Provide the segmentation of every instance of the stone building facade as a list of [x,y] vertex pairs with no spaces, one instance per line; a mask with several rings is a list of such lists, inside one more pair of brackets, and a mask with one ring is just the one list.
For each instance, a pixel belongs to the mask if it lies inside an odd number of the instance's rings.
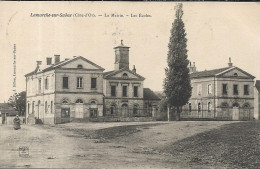
[[26,117],[27,123],[34,123],[35,118],[37,123],[51,124],[63,123],[72,121],[76,119],[83,119],[96,118],[108,116],[127,117],[137,116],[148,117],[153,115],[157,110],[160,99],[158,98],[153,98],[154,103],[149,110],[144,108],[144,103],[151,98],[144,98],[143,82],[145,78],[136,73],[136,69],[130,70],[129,67],[129,47],[123,45],[122,41],[120,46],[115,47],[115,70],[103,73],[104,68],[96,64],[81,56],[75,57],[61,61],[59,55],[54,56],[54,63],[52,63],[52,58],[46,58],[46,62],[44,65],[41,61],[37,61],[36,69],[32,72],[25,75],[26,79],[26,88],[27,96],[26,101],[27,106]]
[[54,64],[50,62],[43,66],[41,61],[37,61],[37,68],[32,72],[26,75],[27,103],[27,114],[39,120],[43,123],[62,123],[71,121],[76,118],[81,118],[102,115],[103,111],[103,68],[80,56],[69,59],[65,59],[64,61],[60,61],[60,56],[56,55]]
[[195,64],[189,66],[190,70],[190,74],[192,89],[192,95],[188,104],[183,107],[182,118],[211,118],[225,120],[248,120],[253,119],[254,113],[254,76],[237,67],[232,64],[230,59],[227,67],[218,69],[201,71],[199,72],[196,71]]

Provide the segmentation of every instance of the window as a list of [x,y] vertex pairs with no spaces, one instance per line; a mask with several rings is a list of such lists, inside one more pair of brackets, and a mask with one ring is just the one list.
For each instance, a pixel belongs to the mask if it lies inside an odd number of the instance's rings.
[[33,100],[32,105],[32,114],[34,114],[34,104],[35,102]]
[[234,73],[233,76],[237,77],[239,75],[236,73]]
[[127,86],[123,86],[123,97],[127,97]]
[[138,86],[134,86],[134,97],[138,97]]
[[116,105],[114,103],[112,106],[111,104],[110,111],[111,115],[115,115],[116,113]]
[[249,95],[249,85],[244,85],[244,95]]
[[239,105],[236,101],[235,104],[234,102],[232,106],[235,107],[239,107]]
[[208,94],[212,94],[212,85],[210,84],[208,84]]
[[63,77],[63,89],[68,89],[69,88],[68,83],[68,77]]
[[238,95],[238,86],[239,85],[235,84],[233,86],[233,93],[234,95]]
[[45,89],[48,90],[49,88],[49,79],[50,78],[46,77],[45,82]]
[[222,84],[222,93],[223,95],[227,95],[227,84]]
[[221,107],[225,107],[223,108],[229,107],[228,103],[224,102],[221,104]]
[[62,104],[68,104],[68,101],[64,99],[62,102]]
[[45,103],[45,113],[47,113],[48,112],[48,108],[47,101]]
[[201,112],[201,103],[198,103],[198,112]]
[[116,86],[111,86],[111,96],[116,96]]
[[61,111],[61,116],[62,118],[66,118],[70,117],[70,108],[62,108]]
[[139,106],[138,105],[134,105],[133,109],[133,113],[134,115],[138,115],[138,108]]
[[128,78],[128,77],[127,73],[125,73],[121,76],[124,78]]
[[80,63],[77,67],[77,68],[82,69],[83,67]]
[[97,78],[91,78],[91,89],[96,89],[96,84]]
[[189,112],[193,111],[192,110],[192,107],[190,102],[189,104]]
[[247,103],[246,102],[243,106],[243,108],[250,108],[250,105]]
[[98,110],[96,109],[90,109],[90,117],[97,117],[98,115]]
[[83,77],[77,77],[77,88],[82,88],[83,87],[82,78]]
[[53,101],[51,101],[51,113],[53,113]]
[[197,92],[198,96],[201,96],[202,94],[202,85],[200,83],[197,87]]
[[208,112],[211,112],[211,104],[212,103],[208,102]]
[[82,103],[84,102],[80,99],[78,99],[77,98],[76,103]]
[[39,79],[38,82],[38,90],[40,94],[41,91],[41,79]]

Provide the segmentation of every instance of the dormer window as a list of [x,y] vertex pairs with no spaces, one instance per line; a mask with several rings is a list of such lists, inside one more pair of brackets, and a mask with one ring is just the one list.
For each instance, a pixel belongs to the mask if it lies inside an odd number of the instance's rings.
[[128,78],[128,77],[127,73],[125,73],[121,76],[124,78]]
[[239,75],[236,73],[234,73],[233,76],[237,77]]
[[83,67],[80,63],[77,67],[77,68],[82,69]]

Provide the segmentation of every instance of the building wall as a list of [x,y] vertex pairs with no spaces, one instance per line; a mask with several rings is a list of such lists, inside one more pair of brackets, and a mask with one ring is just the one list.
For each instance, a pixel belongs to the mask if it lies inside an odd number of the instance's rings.
[[[103,78],[102,71],[90,71],[75,69],[71,70],[57,70],[56,73],[56,92],[77,92],[75,93],[82,92],[92,92],[103,93]],[[68,77],[69,84],[69,88],[68,89],[64,89],[63,86],[63,77]],[[92,76],[93,78],[97,78],[97,83],[96,81],[97,87],[96,89],[91,89],[91,80]],[[82,77],[83,81],[83,87],[81,88],[77,88],[77,77]]]
[[260,105],[260,101],[259,103],[260,99],[260,95],[257,89],[255,87],[254,92],[254,97],[255,95],[254,100],[254,118],[258,120],[260,116],[260,107],[259,109]]
[[[199,118],[206,114],[207,117],[224,117],[228,119],[232,119],[233,108],[236,102],[239,106],[240,116],[244,115],[251,119],[253,118],[254,106],[254,89],[253,85],[254,83],[252,79],[238,78],[229,77],[221,78],[217,78],[211,77],[209,78],[203,78],[191,79],[192,89],[192,95],[188,104],[183,107],[184,111],[188,110],[192,112],[196,116]],[[233,87],[234,83],[238,85],[238,95],[233,94]],[[227,84],[227,94],[223,94],[223,84]],[[244,85],[248,85],[248,89],[249,93],[247,94],[244,93]],[[223,108],[224,102],[227,107]],[[188,105],[191,104],[191,111]],[[225,113],[227,114],[222,114],[226,112],[224,111],[229,111]],[[201,111],[199,111],[199,106],[200,108]],[[211,85],[211,87],[208,86]],[[199,105],[200,102],[200,107]]]
[[[104,93],[106,97],[111,97],[111,86],[114,85],[116,86],[116,97],[122,98],[123,97],[123,93],[122,92],[123,88],[122,86],[126,85],[128,90],[127,95],[128,96],[123,98],[143,98],[143,83],[142,81],[120,80],[105,80],[104,85],[105,83],[104,90],[105,88]],[[134,97],[134,86],[138,86],[138,97]]]

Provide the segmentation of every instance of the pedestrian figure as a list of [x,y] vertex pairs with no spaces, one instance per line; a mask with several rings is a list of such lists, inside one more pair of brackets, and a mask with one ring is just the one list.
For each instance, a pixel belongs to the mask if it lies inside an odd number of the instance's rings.
[[20,120],[18,115],[17,114],[13,121],[14,123],[14,129],[17,130],[21,128],[20,125]]

